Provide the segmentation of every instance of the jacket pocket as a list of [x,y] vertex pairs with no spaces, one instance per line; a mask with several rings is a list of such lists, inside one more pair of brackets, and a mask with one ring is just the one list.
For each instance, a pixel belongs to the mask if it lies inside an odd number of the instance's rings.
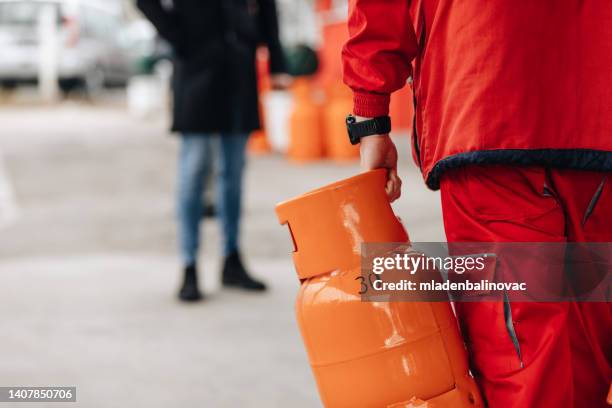
[[458,169],[464,179],[465,191],[475,212],[475,218],[486,221],[520,221],[529,220],[530,225],[536,227],[554,224],[561,215],[560,206],[555,198],[544,193],[545,180],[545,169],[539,166],[529,167],[520,167],[504,165],[471,165]]

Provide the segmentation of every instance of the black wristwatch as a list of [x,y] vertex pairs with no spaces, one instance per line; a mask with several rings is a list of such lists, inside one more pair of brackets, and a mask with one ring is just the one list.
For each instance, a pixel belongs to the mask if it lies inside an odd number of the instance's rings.
[[374,135],[388,134],[391,130],[391,120],[389,116],[383,116],[359,122],[358,123],[354,115],[349,114],[346,119],[346,124],[350,142],[353,145],[359,144],[362,137]]

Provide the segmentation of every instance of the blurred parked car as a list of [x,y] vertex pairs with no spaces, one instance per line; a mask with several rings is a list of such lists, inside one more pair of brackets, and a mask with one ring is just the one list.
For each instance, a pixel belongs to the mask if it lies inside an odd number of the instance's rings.
[[38,74],[39,49],[38,19],[43,6],[50,5],[57,8],[58,43],[58,70],[60,87],[64,92],[82,86],[92,93],[104,86],[121,86],[125,84],[135,68],[135,58],[126,29],[129,25],[119,4],[111,1],[81,0],[0,0],[0,85],[5,88],[14,87],[22,83],[36,83]]

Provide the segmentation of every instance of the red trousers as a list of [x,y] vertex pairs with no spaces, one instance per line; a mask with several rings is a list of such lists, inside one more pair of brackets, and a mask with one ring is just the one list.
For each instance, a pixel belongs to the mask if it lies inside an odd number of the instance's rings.
[[[610,303],[501,302],[464,302],[455,304],[460,323],[470,354],[471,368],[491,408],[604,408],[609,385],[612,378],[612,311]],[[488,166],[469,166],[448,171],[442,178],[441,193],[446,234],[448,242],[612,242],[612,174],[570,170],[492,165]],[[509,330],[508,319],[510,315],[513,331]]]

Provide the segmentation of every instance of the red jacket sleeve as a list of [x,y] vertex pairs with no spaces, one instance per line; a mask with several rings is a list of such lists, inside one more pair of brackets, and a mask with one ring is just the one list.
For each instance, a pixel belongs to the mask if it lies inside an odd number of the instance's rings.
[[366,117],[386,116],[389,111],[390,94],[403,87],[411,73],[411,62],[417,53],[417,42],[410,14],[410,0],[349,0],[349,17],[348,21],[349,39],[344,46],[342,52],[344,81],[354,92],[354,114]]

